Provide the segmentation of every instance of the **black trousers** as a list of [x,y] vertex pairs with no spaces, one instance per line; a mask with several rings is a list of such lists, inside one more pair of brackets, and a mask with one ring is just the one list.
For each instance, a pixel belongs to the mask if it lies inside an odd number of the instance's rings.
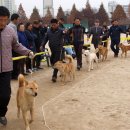
[[18,65],[19,63],[19,74],[22,73],[20,74],[24,74],[24,71],[25,59],[21,59],[21,61],[20,59]]
[[74,44],[74,47],[77,59],[77,66],[82,66],[82,54],[83,44]]
[[10,86],[11,78],[11,72],[3,72],[5,73],[0,73],[0,117],[1,117],[5,116],[8,109],[7,108],[8,105],[10,100],[11,94],[11,84]]
[[111,48],[115,55],[118,55],[119,51],[119,45],[120,41],[118,40],[111,40]]
[[[15,60],[17,61],[13,61],[13,65],[12,78],[15,78],[15,80],[18,76],[20,72],[19,64],[19,60]],[[12,52],[13,57],[16,57],[21,56],[13,51]]]
[[[60,51],[52,51],[51,58],[50,56],[50,61],[52,65],[53,66],[57,61],[61,61],[63,58],[63,54],[64,56],[63,51],[64,50]],[[57,77],[58,70],[56,69],[54,69],[52,77],[58,78]]]
[[42,60],[41,55],[37,55],[39,56],[36,56],[35,61],[36,59],[36,66],[37,68],[40,67],[41,61]]

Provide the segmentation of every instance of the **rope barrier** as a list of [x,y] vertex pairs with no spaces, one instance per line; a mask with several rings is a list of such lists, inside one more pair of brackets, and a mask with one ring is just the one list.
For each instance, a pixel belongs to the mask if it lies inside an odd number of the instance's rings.
[[[27,58],[29,56],[21,56],[17,57],[13,57],[12,60],[14,61]],[[49,53],[48,51],[46,52],[44,52],[36,53],[35,56],[41,55]],[[130,40],[130,37],[123,37],[122,36],[121,41]],[[71,46],[71,48],[75,46],[72,45],[67,45],[62,47],[66,48],[70,48]],[[84,46],[87,47],[85,46],[90,46],[91,45],[90,41],[89,43],[82,45]],[[110,38],[107,40],[101,42],[107,42],[111,39]]]
[[[29,56],[21,56],[17,57],[13,57],[12,60],[14,61],[27,58]],[[46,52],[44,52],[36,53],[35,56],[41,55],[49,53],[48,51]]]

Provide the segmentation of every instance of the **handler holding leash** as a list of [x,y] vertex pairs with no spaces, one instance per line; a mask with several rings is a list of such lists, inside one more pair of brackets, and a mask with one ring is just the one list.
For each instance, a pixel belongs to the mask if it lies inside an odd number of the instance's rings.
[[110,23],[112,23],[112,25],[109,31],[109,34],[111,38],[111,48],[114,53],[114,57],[118,57],[119,50],[119,46],[120,42],[121,33],[124,33],[120,26],[119,25],[118,21],[116,20],[114,20]]
[[10,15],[9,11],[6,7],[0,6],[0,124],[5,125],[7,125],[7,120],[5,116],[7,111],[7,107],[9,103],[11,95],[11,87],[10,83],[11,79],[11,71],[13,70],[12,53],[12,49],[16,52],[22,55],[29,55],[32,59],[34,56],[33,52],[27,49],[19,43],[20,44],[18,44],[15,32],[11,27],[7,26],[7,24],[9,20]]
[[[46,35],[42,46],[41,49],[42,50],[44,49],[47,42],[49,41],[49,45],[51,52],[51,58],[50,58],[52,66],[58,61],[62,60],[63,58],[63,36],[65,32],[64,30],[63,32],[63,30],[59,28],[58,20],[56,19],[52,19],[51,22],[51,28],[48,30]],[[54,69],[52,77],[52,81],[55,82],[56,82],[58,70],[56,69]]]
[[[96,20],[94,24],[95,24],[92,28],[91,26],[88,36],[88,38],[90,38],[92,34],[92,44],[93,44],[95,49],[97,49],[99,44],[101,43],[102,36],[103,34],[102,27],[99,26],[100,24],[99,20]],[[99,58],[99,53],[97,53],[97,57]]]
[[80,70],[82,67],[82,51],[84,42],[84,38],[85,28],[82,26],[79,18],[75,18],[74,22],[74,26],[69,30],[69,35],[72,35],[72,41],[74,45],[75,53],[76,51],[77,63],[77,70]]

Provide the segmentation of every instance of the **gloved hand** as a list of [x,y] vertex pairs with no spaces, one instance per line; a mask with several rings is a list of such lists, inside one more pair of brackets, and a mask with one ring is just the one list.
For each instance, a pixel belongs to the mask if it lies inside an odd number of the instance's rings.
[[45,47],[41,46],[40,49],[43,53],[45,51]]
[[31,50],[31,52],[29,52],[29,58],[32,59],[36,56],[34,54]]

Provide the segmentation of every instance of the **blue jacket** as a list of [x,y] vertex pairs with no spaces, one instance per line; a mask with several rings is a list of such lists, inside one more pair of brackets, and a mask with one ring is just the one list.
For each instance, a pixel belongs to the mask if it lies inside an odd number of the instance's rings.
[[25,47],[29,49],[29,46],[27,38],[25,34],[25,32],[18,31],[18,37],[19,43],[20,43]]
[[25,33],[28,41],[29,47],[29,49],[33,51],[34,52],[36,52],[35,41],[35,36],[33,32],[28,30],[26,30]]
[[120,34],[124,32],[123,31],[120,26],[111,26],[109,32],[109,34],[111,38],[111,40],[115,40],[120,42]]

